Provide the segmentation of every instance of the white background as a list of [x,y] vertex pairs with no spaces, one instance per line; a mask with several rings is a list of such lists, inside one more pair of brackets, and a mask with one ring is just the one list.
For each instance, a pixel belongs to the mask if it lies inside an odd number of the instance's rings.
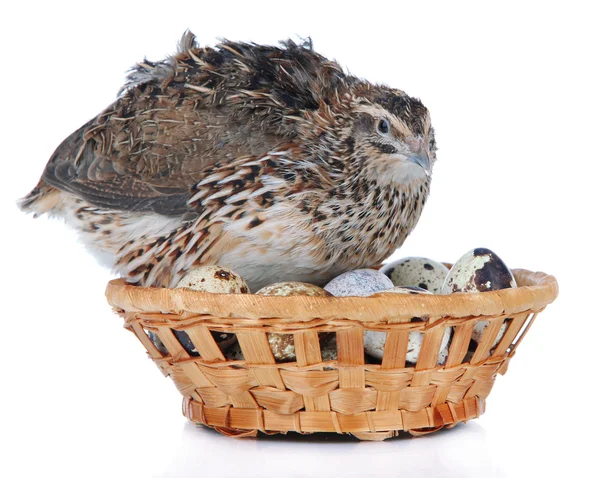
[[[1,93],[1,305],[0,476],[114,476],[118,477],[233,476],[378,476],[511,477],[552,475],[597,476],[598,385],[598,209],[599,133],[598,14],[589,2],[497,4],[433,2],[202,2],[77,2],[14,3],[3,7],[0,33],[2,42]],[[57,221],[35,220],[18,212],[14,201],[32,189],[52,151],[63,139],[113,100],[129,66],[145,57],[156,61],[173,52],[181,33],[188,27],[198,35],[201,44],[213,44],[218,37],[269,44],[288,37],[312,36],[316,50],[346,66],[353,74],[397,87],[421,98],[431,111],[439,148],[431,195],[419,225],[396,257],[415,254],[452,262],[473,246],[493,248],[510,266],[554,273],[562,289],[558,300],[540,315],[511,363],[507,375],[499,377],[488,401],[486,414],[478,420],[423,438],[370,443],[341,438],[288,437],[236,440],[188,424],[180,413],[180,393],[161,374],[104,300],[104,286],[112,276],[83,251],[74,233]]]

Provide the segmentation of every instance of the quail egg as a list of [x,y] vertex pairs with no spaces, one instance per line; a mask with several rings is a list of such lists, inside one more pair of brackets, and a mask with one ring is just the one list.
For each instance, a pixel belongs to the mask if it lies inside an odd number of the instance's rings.
[[388,277],[397,286],[417,286],[436,294],[440,293],[445,279],[449,271],[446,266],[438,262],[422,257],[407,257],[393,262],[384,266],[380,271]]
[[[454,265],[448,274],[442,288],[442,294],[449,294],[459,292],[475,293],[517,287],[513,274],[499,256],[489,249],[483,248],[475,248],[463,255]],[[489,325],[489,321],[480,321],[475,324],[472,337],[472,341],[478,345],[481,341],[485,328]],[[492,349],[499,343],[505,332],[508,325],[508,318],[503,324],[493,344]]]
[[237,293],[249,293],[249,288],[246,282],[237,274],[229,268],[216,265],[208,265],[192,269],[177,283],[176,288],[189,288],[198,291],[212,293],[228,293],[232,294]]
[[147,333],[148,337],[152,342],[159,352],[164,356],[169,354],[168,351],[156,333],[152,331],[148,331]]
[[395,286],[393,288],[372,294],[372,297],[378,297],[383,295],[392,294],[408,294],[412,295],[427,294],[432,294],[431,292],[425,289],[418,286]]
[[[245,281],[236,273],[230,269],[226,267],[215,265],[208,265],[199,267],[189,270],[186,274],[177,284],[175,288],[187,288],[201,292],[213,293],[234,294],[239,293],[244,294],[249,292],[249,288]],[[211,333],[221,350],[224,350],[235,342],[237,337],[233,334],[212,331]],[[174,330],[173,332],[186,351],[192,356],[197,356],[199,355],[188,335],[185,331]]]
[[303,282],[281,282],[268,285],[256,292],[257,295],[274,296],[330,296],[332,295],[322,288],[312,284]]
[[321,353],[322,361],[325,362],[335,360],[337,360],[337,343],[335,333],[327,333],[328,339],[324,340],[321,347]]
[[[375,358],[382,360],[387,336],[386,332],[366,330],[364,333],[364,346],[366,353]],[[416,364],[418,359],[423,340],[424,333],[415,331],[409,333],[406,360],[410,364]],[[374,297],[380,297],[389,294],[406,294],[411,295],[426,294],[431,295],[432,293],[422,288],[409,286],[405,287],[398,286],[388,290],[374,294]],[[444,364],[448,356],[451,333],[451,327],[446,327],[444,333],[437,361],[438,364]],[[415,317],[410,322],[418,322],[425,321],[427,318]]]
[[230,361],[234,361],[245,360],[245,359],[240,346],[238,342],[234,344],[229,348],[225,351],[225,356],[226,360]]
[[[282,282],[265,286],[256,293],[257,295],[274,296],[331,296],[331,294],[322,288],[309,283],[297,282]],[[285,334],[277,333],[268,333],[267,336],[275,361],[282,362],[292,361],[296,359],[293,333],[289,333]],[[332,334],[320,334],[320,339],[325,340]]]
[[[328,333],[329,338],[326,340],[321,342],[321,357],[323,362],[336,361],[338,357],[337,350],[337,344],[336,337],[335,333]],[[327,371],[334,370],[334,367],[328,366],[324,366],[323,370]],[[321,336],[326,334],[320,334]]]
[[516,287],[517,285],[512,273],[499,256],[489,249],[483,248],[477,248],[469,251],[465,254],[457,261],[449,272],[444,282],[442,289],[442,294],[448,294],[456,292],[481,292]]
[[377,270],[369,269],[357,269],[341,274],[330,281],[324,288],[328,292],[335,296],[361,296],[365,297],[384,290],[393,288],[394,284],[387,276]]
[[[185,331],[176,330],[172,329],[172,331],[181,345],[186,351],[190,356],[195,357],[199,356],[199,354],[191,340],[188,335]],[[149,330],[148,336],[158,350],[162,355],[169,355],[169,352],[157,334]]]

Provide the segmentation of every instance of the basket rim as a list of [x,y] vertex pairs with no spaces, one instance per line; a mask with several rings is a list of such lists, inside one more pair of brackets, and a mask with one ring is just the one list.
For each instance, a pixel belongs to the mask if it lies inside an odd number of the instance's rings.
[[529,311],[540,311],[558,297],[558,283],[554,276],[541,272],[532,272],[525,269],[512,269],[519,287],[478,293],[456,293],[449,295],[414,295],[384,294],[368,297],[325,297],[295,296],[281,297],[250,294],[217,294],[200,292],[185,288],[177,289],[142,287],[129,284],[123,279],[114,279],[109,282],[106,289],[106,296],[110,305],[128,312],[156,312],[178,314],[184,311],[194,314],[243,319],[279,318],[306,321],[317,319],[341,318],[363,322],[377,322],[383,320],[403,320],[417,316],[427,316],[431,318],[450,317],[456,318],[513,314]]

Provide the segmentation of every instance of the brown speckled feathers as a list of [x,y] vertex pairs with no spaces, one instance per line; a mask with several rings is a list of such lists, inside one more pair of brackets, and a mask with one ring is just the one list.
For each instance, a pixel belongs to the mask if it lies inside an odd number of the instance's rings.
[[147,285],[173,285],[190,266],[217,262],[238,271],[254,288],[283,279],[320,283],[345,270],[378,262],[402,243],[417,222],[428,192],[436,150],[428,113],[422,103],[399,90],[374,85],[345,74],[338,64],[317,54],[310,43],[283,42],[279,47],[225,41],[214,47],[198,48],[192,33],[185,32],[176,55],[156,63],[146,60],[133,68],[115,103],[68,137],[52,155],[36,188],[20,203],[24,210],[61,216],[81,231],[87,244],[130,281]]
[[[297,123],[290,117],[308,110],[315,110],[321,101],[331,102],[338,86],[345,78],[339,67],[307,48],[290,42],[279,48],[225,42],[217,48],[188,49],[161,63],[142,62],[133,69],[119,99],[96,118],[71,135],[53,155],[42,177],[46,183],[71,192],[99,207],[156,212],[168,215],[181,214],[185,209],[190,188],[203,177],[205,168],[220,160],[232,160],[240,156],[265,154],[277,145],[297,135]],[[183,40],[183,48],[192,45]]]

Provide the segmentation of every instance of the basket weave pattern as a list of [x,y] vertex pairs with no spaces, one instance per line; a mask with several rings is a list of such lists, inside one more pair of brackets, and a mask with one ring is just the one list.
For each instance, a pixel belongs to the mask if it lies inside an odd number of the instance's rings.
[[[539,312],[557,296],[558,286],[553,276],[518,269],[514,272],[519,288],[475,294],[431,295],[391,295],[365,298],[283,297],[207,294],[184,289],[154,289],[131,286],[120,280],[110,281],[107,290],[108,301],[125,320],[125,326],[137,336],[163,374],[170,376],[184,397],[183,414],[194,422],[204,424],[230,436],[254,436],[258,433],[315,432],[351,433],[361,439],[384,440],[403,430],[418,435],[479,417],[498,374],[504,374],[511,358]],[[296,362],[276,363],[266,337],[269,332],[294,334]],[[383,359],[375,364],[365,360],[363,341],[364,329],[387,332]],[[227,361],[210,331],[235,333],[245,360]],[[322,332],[336,332],[337,360],[323,362],[319,337]],[[423,332],[422,348],[415,366],[405,363],[409,332]],[[483,319],[489,323],[475,352],[468,352],[474,325]],[[436,365],[446,326],[454,330],[445,365]],[[172,330],[185,330],[200,356],[191,356],[177,339]],[[160,338],[168,353],[161,353],[147,336],[151,331]],[[506,318],[509,325],[497,346],[492,346]],[[425,322],[410,321],[414,317],[428,317]]]

